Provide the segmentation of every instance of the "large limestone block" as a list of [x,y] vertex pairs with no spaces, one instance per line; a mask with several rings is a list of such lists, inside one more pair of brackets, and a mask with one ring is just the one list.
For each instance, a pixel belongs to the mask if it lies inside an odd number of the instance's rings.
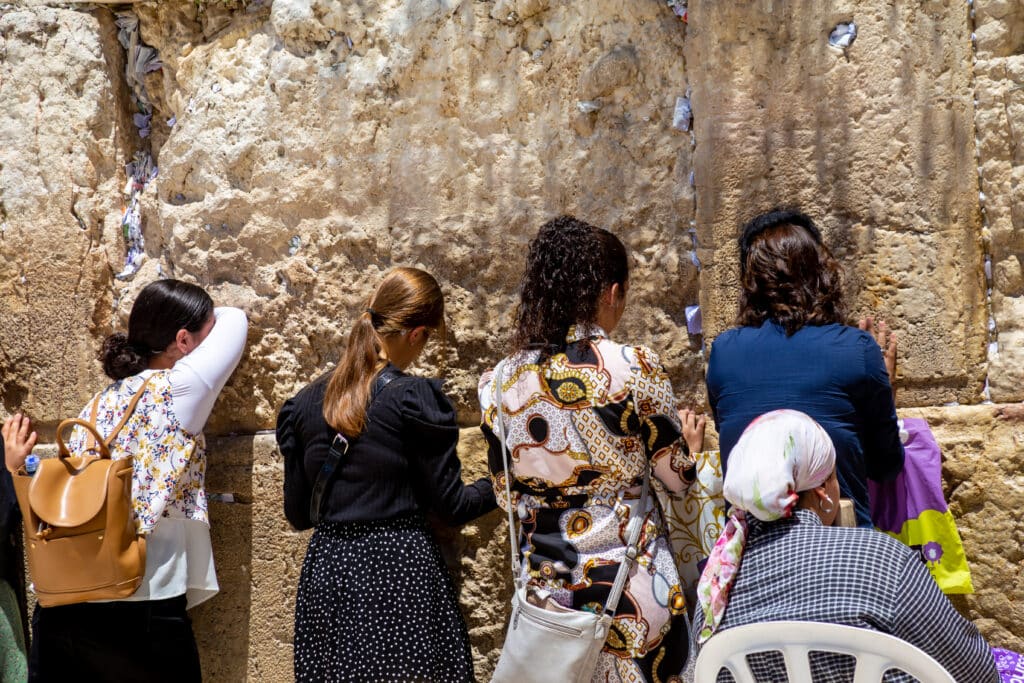
[[[877,314],[890,321],[902,340],[899,399],[906,404],[980,401],[984,380],[985,314],[973,123],[969,30],[966,9],[958,4],[830,1],[814,3],[784,3],[762,0],[748,3],[691,2],[686,49],[687,65],[692,86],[696,137],[697,226],[701,245],[704,320],[710,336],[730,326],[735,316],[738,276],[736,237],[742,222],[777,205],[799,205],[817,220],[844,269],[851,315]],[[856,21],[859,36],[846,51],[828,46],[829,34],[839,22]]]
[[25,410],[44,428],[76,412],[102,381],[95,356],[100,338],[109,330],[112,306],[112,273],[120,270],[124,256],[119,234],[127,131],[131,129],[119,84],[124,59],[109,12],[89,13],[40,7],[0,13],[0,187],[0,391],[4,411]]
[[[435,527],[435,531],[442,542],[442,551],[459,589],[460,606],[467,621],[472,645],[477,678],[481,681],[489,680],[497,661],[504,638],[512,592],[512,580],[506,514],[499,509],[458,529]],[[486,443],[479,428],[463,429],[460,434],[459,455],[463,465],[463,480],[469,482],[488,475]]]
[[[986,236],[990,247],[992,287],[991,307],[995,326],[995,346],[989,353],[989,379],[992,397],[996,402],[1024,400],[1024,326],[1021,315],[1024,311],[1024,282],[1022,278],[1020,257],[1024,256],[1024,207],[1020,200],[1020,190],[1024,176],[1024,75],[1024,55],[984,56],[1006,52],[989,44],[987,38],[978,40],[979,59],[975,67],[976,83],[978,152],[982,187],[985,197]],[[1024,29],[1024,13],[1015,15],[1004,7],[1006,13],[996,17],[991,14],[996,3],[979,3],[979,35],[992,37],[995,26],[1005,26],[1004,38]]]
[[1019,512],[1024,506],[1024,410],[1020,404],[943,408],[924,408],[901,411],[901,415],[927,418],[942,449],[944,488],[959,529],[971,570],[975,594],[957,597],[953,601],[963,615],[973,621],[992,645],[1019,651],[1024,650],[1024,572],[1024,523]]
[[[237,13],[219,32],[206,37],[180,2],[141,7],[145,40],[159,47],[165,62],[157,118],[177,120],[159,151],[158,200],[146,208],[163,271],[211,286],[217,298],[244,304],[253,320],[250,352],[231,384],[242,388],[219,408],[209,428],[216,432],[270,427],[282,401],[338,357],[350,324],[387,267],[416,264],[436,273],[446,293],[450,328],[443,368],[464,423],[476,422],[476,378],[503,354],[526,244],[543,220],[566,211],[618,231],[629,247],[635,266],[621,338],[650,344],[660,351],[682,393],[692,401],[703,396],[699,341],[682,332],[685,306],[697,303],[697,271],[689,255],[693,196],[688,181],[691,137],[671,127],[675,99],[687,90],[682,58],[683,26],[662,3],[610,0],[572,5],[542,2],[487,3],[446,1],[357,3],[276,0],[271,8]],[[421,367],[433,373],[443,366],[436,350]],[[184,48],[178,41],[188,34],[196,41]]]
[[292,646],[295,594],[309,532],[294,532],[284,518],[282,504],[283,470],[273,434],[210,439],[208,446],[209,457],[208,492],[213,494],[210,506],[211,529],[215,560],[221,593],[191,612],[201,657],[204,678],[213,681],[292,681]]
[[978,56],[983,59],[1005,57],[1021,54],[1024,49],[1024,0],[974,0],[973,7],[975,11],[975,33]]

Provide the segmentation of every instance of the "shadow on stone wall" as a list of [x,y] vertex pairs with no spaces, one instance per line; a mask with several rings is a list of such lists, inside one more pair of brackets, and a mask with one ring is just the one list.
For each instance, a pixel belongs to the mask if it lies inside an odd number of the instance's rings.
[[254,527],[252,470],[254,454],[254,440],[247,438],[220,437],[208,440],[209,463],[207,482],[212,542],[221,592],[212,599],[198,606],[191,613],[199,643],[204,679],[212,681],[241,681],[246,679],[250,647],[251,617],[253,578],[252,573],[253,539],[262,536]]

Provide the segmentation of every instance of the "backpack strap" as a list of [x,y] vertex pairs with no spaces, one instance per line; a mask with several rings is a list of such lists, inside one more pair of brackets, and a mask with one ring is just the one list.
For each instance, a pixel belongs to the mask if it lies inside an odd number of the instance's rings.
[[[137,405],[145,392],[150,381],[154,375],[150,374],[143,382],[139,389],[135,392],[124,413],[121,420],[104,440],[104,444],[109,448],[120,431],[132,416],[135,410]],[[98,401],[93,405],[92,423],[95,425],[98,406]]]
[[[315,526],[321,521],[326,493],[335,478],[339,466],[349,447],[349,441],[342,433],[337,433],[334,438],[329,452],[320,469],[313,487],[310,501],[309,516],[311,523]],[[370,400],[367,405],[367,413],[373,403],[393,380],[405,376],[403,372],[389,365],[384,368],[376,377],[372,391]]]
[[96,424],[100,399],[99,395],[94,399],[90,413],[90,418],[88,422],[75,418],[62,421],[57,430],[58,450],[61,458],[68,458],[70,454],[61,436],[66,426],[77,426],[83,428],[87,433],[86,452],[99,450],[102,457],[108,458],[110,447],[118,434],[133,414],[153,375],[149,375],[143,382],[133,395],[120,421],[106,438],[100,437]]

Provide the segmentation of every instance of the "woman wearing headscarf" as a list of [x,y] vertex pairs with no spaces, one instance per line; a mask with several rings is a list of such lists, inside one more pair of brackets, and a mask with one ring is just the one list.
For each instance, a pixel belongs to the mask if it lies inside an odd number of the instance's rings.
[[[745,430],[733,450],[722,493],[732,507],[730,517],[713,550],[697,587],[699,607],[694,623],[695,643],[691,666],[701,646],[717,632],[752,623],[776,621],[818,621],[886,632],[919,648],[939,662],[960,683],[996,683],[998,679],[990,649],[973,624],[962,617],[940,591],[917,553],[885,534],[832,526],[839,506],[835,448],[825,430],[807,415],[793,410],[779,410],[757,417]],[[854,673],[850,659],[839,655],[823,655],[812,659],[813,680],[850,681]],[[783,660],[778,653],[757,653],[748,659],[757,681],[785,680]],[[885,683],[914,680],[905,674],[888,672]],[[719,672],[718,683],[733,681],[728,672]]]
[[861,329],[847,325],[839,264],[823,242],[819,229],[806,214],[789,210],[774,210],[756,217],[744,226],[740,239],[740,293],[737,326],[716,337],[709,358],[707,374],[708,398],[719,435],[724,470],[732,467],[731,451],[746,426],[758,415],[781,408],[800,410],[815,419],[826,431],[835,445],[841,494],[854,502],[858,526],[872,527],[867,480],[886,481],[900,474],[905,457],[899,437],[891,379],[895,371],[896,343],[883,323],[876,327],[871,319],[861,320]]

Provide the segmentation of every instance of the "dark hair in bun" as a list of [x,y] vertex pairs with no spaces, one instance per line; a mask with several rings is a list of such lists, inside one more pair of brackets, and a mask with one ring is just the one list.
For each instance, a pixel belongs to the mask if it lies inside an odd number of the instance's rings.
[[136,374],[147,368],[151,357],[164,351],[175,339],[179,330],[198,332],[209,319],[213,310],[213,301],[207,292],[200,287],[178,280],[166,279],[150,283],[140,293],[133,306],[129,319],[128,334],[116,333],[109,335],[104,341],[100,356],[104,371],[111,379],[118,380]]
[[104,371],[110,378],[117,380],[136,374],[147,367],[147,358],[129,344],[127,335],[119,332],[110,335],[104,340],[100,355]]

